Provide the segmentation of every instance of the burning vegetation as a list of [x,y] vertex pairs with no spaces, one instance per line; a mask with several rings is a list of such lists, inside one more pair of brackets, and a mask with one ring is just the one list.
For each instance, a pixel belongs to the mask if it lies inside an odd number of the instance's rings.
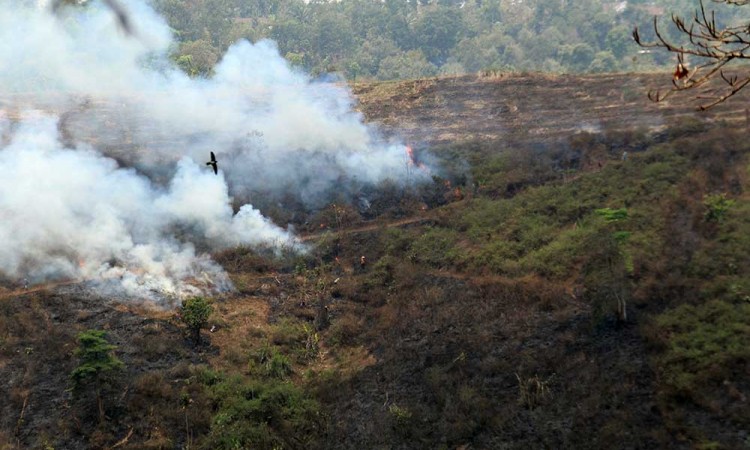
[[[199,293],[221,293],[233,288],[222,268],[212,261],[209,253],[239,245],[272,245],[280,252],[305,250],[294,233],[332,201],[359,205],[362,210],[387,208],[394,200],[375,196],[381,182],[393,187],[395,195],[410,195],[431,178],[420,161],[417,173],[403,166],[403,144],[386,139],[351,109],[351,93],[337,84],[313,81],[291,68],[271,42],[238,42],[227,52],[211,79],[190,79],[169,61],[170,30],[145,2],[136,1],[128,9],[131,27],[128,34],[108,25],[113,9],[122,17],[120,4],[90,4],[86,9],[62,8],[54,16],[48,9],[33,4],[0,8],[0,25],[24,21],[29,27],[18,47],[0,49],[0,62],[11,69],[0,74],[0,131],[2,135],[0,167],[12,174],[0,184],[1,236],[7,237],[0,246],[0,273],[13,280],[29,279],[33,284],[62,279],[87,279],[93,288],[120,295],[170,301]],[[59,37],[52,45],[37,38],[51,31]],[[37,54],[34,58],[20,58],[14,48]],[[5,43],[14,40],[10,35],[0,35]],[[1,34],[13,27],[0,26]]]

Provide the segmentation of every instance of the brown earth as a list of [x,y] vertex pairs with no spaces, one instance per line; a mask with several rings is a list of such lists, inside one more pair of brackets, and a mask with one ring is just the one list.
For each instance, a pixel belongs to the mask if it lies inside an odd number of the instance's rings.
[[648,101],[647,92],[652,89],[668,89],[670,79],[668,74],[620,74],[584,76],[531,74],[499,74],[492,76],[468,76],[376,83],[360,83],[353,86],[359,109],[368,121],[380,124],[387,132],[404,136],[408,142],[432,145],[475,140],[504,141],[509,145],[543,141],[560,141],[580,131],[599,132],[613,130],[629,130],[641,128],[652,132],[661,129],[671,120],[689,116],[711,121],[724,120],[746,125],[746,115],[742,92],[734,101],[722,104],[706,112],[699,112],[697,95],[711,95],[711,90],[672,96],[660,103]]

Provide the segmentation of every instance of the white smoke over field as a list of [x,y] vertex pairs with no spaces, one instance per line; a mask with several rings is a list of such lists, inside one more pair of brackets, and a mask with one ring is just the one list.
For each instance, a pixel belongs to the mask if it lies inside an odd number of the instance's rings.
[[[319,203],[344,180],[369,183],[406,177],[404,145],[384,142],[352,109],[352,99],[346,88],[328,83],[315,83],[289,67],[271,42],[240,42],[229,49],[211,79],[191,79],[175,68],[167,58],[172,42],[167,24],[142,0],[123,1],[135,30],[133,37],[119,30],[113,13],[95,1],[85,8],[73,8],[56,17],[35,2],[0,0],[0,172],[0,275],[16,279],[26,277],[34,281],[81,276],[136,296],[150,296],[155,291],[186,295],[201,289],[225,289],[230,285],[224,273],[204,252],[241,245],[277,243],[294,246],[294,237],[248,204],[233,212],[232,200],[249,198],[253,193],[289,191],[310,204]],[[204,165],[210,151],[216,152],[220,170],[218,177]]]
[[[3,219],[0,229],[0,272],[12,277],[28,277],[33,280],[76,277],[105,281],[117,281],[131,295],[148,297],[152,292],[182,294],[193,292],[186,280],[212,283],[216,289],[226,289],[228,281],[220,268],[207,257],[198,255],[190,239],[202,239],[213,249],[265,242],[292,242],[291,235],[268,221],[248,204],[233,215],[226,183],[187,158],[178,162],[176,175],[167,187],[161,188],[132,169],[118,168],[116,162],[88,148],[64,149],[56,139],[57,124],[54,119],[41,117],[18,124],[0,153],[0,168],[5,174],[0,180],[0,215]],[[183,228],[183,233],[174,232],[176,227]]]
[[270,40],[252,44],[243,40],[230,47],[210,79],[191,79],[172,65],[167,57],[172,42],[167,25],[141,0],[125,2],[135,30],[135,37],[124,36],[111,12],[94,1],[87,9],[72,9],[61,20],[38,8],[19,8],[14,2],[0,0],[0,67],[1,89],[28,100],[30,93],[34,102],[66,111],[65,130],[71,138],[96,144],[98,149],[125,161],[146,168],[188,156],[199,162],[213,149],[219,157],[234,194],[260,188],[283,188],[294,182],[304,198],[312,200],[343,175],[365,182],[375,182],[404,172],[404,145],[381,143],[375,130],[362,124],[362,116],[352,110],[352,97],[344,87],[329,83],[314,83],[305,75],[291,69]]

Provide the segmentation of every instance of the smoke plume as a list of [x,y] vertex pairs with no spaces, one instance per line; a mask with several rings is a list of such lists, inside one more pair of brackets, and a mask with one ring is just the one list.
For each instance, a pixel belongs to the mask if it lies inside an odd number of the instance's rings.
[[[96,2],[54,15],[37,2],[0,1],[0,171],[0,273],[7,278],[39,280],[82,277],[100,286],[116,287],[129,295],[153,297],[153,292],[186,295],[209,289],[228,289],[229,279],[205,252],[238,245],[273,244],[296,246],[293,234],[271,222],[249,203],[234,211],[237,198],[247,202],[260,193],[291,193],[310,206],[321,205],[328,194],[347,183],[374,183],[389,178],[405,183],[407,162],[403,144],[386,141],[352,109],[352,97],[345,87],[331,83],[318,83],[288,65],[271,41],[235,43],[227,52],[210,79],[193,79],[176,69],[167,56],[174,45],[167,24],[142,0],[122,2],[130,16],[134,34],[122,33],[111,10]],[[218,156],[219,177],[203,164],[211,150]]]

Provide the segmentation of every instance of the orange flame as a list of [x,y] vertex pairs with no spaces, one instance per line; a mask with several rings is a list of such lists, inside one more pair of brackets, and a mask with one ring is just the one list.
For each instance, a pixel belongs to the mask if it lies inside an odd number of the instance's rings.
[[407,165],[410,167],[416,167],[421,170],[429,172],[429,169],[422,163],[417,161],[413,150],[411,146],[405,145],[405,150],[407,157]]
[[405,146],[405,150],[407,154],[408,159],[408,163],[411,165],[415,165],[415,159],[413,150],[409,145]]

